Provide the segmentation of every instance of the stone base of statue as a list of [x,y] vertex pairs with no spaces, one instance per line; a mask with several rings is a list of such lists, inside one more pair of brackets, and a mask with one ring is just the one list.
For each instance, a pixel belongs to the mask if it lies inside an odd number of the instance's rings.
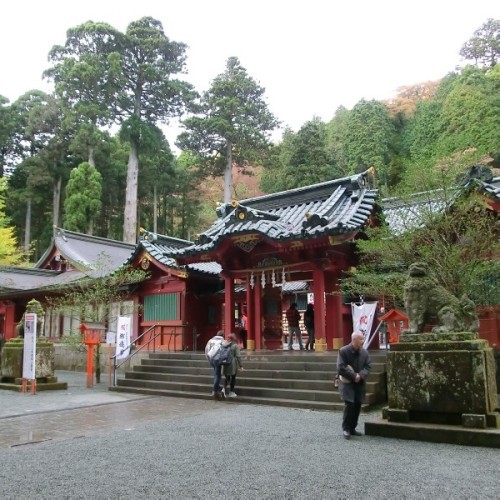
[[376,425],[366,424],[366,434],[386,435],[394,437],[485,446],[500,447],[500,415],[498,408],[496,378],[496,366],[493,351],[485,340],[480,339],[476,333],[457,333],[402,334],[399,343],[391,345],[387,366],[388,407],[383,410],[383,419],[388,425],[383,432]]
[[[7,341],[2,350],[1,356],[0,373],[0,389],[4,389],[17,391],[21,391],[22,384],[23,364],[24,338],[18,337]],[[36,391],[51,390],[63,390],[67,389],[67,382],[58,382],[55,376],[54,359],[55,361],[55,349],[53,343],[41,338],[37,338],[35,364],[36,386]],[[31,381],[28,381],[28,389],[30,386]]]

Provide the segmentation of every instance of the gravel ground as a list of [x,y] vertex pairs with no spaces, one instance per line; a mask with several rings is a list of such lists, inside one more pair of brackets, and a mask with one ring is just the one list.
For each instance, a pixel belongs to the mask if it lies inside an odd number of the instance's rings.
[[180,415],[142,424],[138,427],[106,432],[84,437],[0,449],[0,499],[126,499],[130,498],[229,499],[486,499],[500,498],[500,452],[496,449],[459,446],[365,436],[346,441],[341,434],[341,414],[293,409],[221,403],[194,415]]

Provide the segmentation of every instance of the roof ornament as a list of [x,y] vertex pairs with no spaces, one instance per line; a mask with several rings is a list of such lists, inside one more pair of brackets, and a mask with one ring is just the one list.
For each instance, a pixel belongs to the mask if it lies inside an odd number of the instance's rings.
[[228,215],[229,211],[229,207],[232,205],[224,203],[218,202],[217,203],[216,213],[219,218],[224,218]]
[[158,235],[155,233],[147,231],[145,228],[141,227],[139,228],[140,238],[140,239],[144,241],[154,242],[158,239]]

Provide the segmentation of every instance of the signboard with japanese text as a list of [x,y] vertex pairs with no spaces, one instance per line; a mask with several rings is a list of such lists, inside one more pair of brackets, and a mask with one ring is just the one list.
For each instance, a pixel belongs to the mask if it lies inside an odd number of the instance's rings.
[[116,333],[111,331],[107,331],[109,332],[106,332],[106,342],[108,345],[117,343],[116,342]]
[[23,362],[23,367],[22,378],[31,380],[35,379],[36,344],[37,332],[37,314],[33,313],[25,313],[24,328],[24,339]]
[[130,350],[131,324],[131,319],[128,317],[119,316],[117,326],[116,351],[116,359],[122,359],[128,357]]

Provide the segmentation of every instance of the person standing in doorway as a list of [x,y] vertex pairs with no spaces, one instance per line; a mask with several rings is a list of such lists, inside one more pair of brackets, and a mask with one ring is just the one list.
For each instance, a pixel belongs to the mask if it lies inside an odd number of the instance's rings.
[[311,351],[314,350],[315,339],[314,326],[314,306],[312,303],[308,303],[306,309],[304,313],[304,325],[307,331],[308,335],[308,341],[305,346],[306,350],[310,349]]
[[229,398],[237,398],[237,393],[236,395],[235,390],[236,376],[238,371],[244,371],[241,359],[240,348],[237,343],[237,337],[235,333],[230,333],[226,342],[230,342],[230,348],[232,355],[232,361],[230,365],[224,365],[223,368],[223,372],[222,372],[225,377],[225,382],[226,390],[227,392],[227,386],[229,386],[229,390],[228,395]]
[[339,378],[339,386],[340,396],[345,405],[344,408],[342,426],[344,439],[349,439],[353,436],[361,436],[362,434],[356,430],[362,403],[364,399],[366,390],[366,381],[371,369],[371,365],[369,353],[363,346],[365,337],[362,332],[356,331],[351,334],[351,343],[341,348],[338,353],[337,366],[337,371]]
[[242,349],[247,349],[247,341],[248,329],[247,331],[248,325],[248,320],[245,312],[243,312],[240,321],[241,328],[240,331],[240,335],[242,343]]
[[300,313],[297,309],[297,305],[294,301],[286,312],[286,316],[288,324],[289,333],[288,346],[288,350],[293,350],[293,335],[296,334],[297,338],[299,344],[300,350],[305,350],[302,343],[301,332],[299,324],[301,317]]

